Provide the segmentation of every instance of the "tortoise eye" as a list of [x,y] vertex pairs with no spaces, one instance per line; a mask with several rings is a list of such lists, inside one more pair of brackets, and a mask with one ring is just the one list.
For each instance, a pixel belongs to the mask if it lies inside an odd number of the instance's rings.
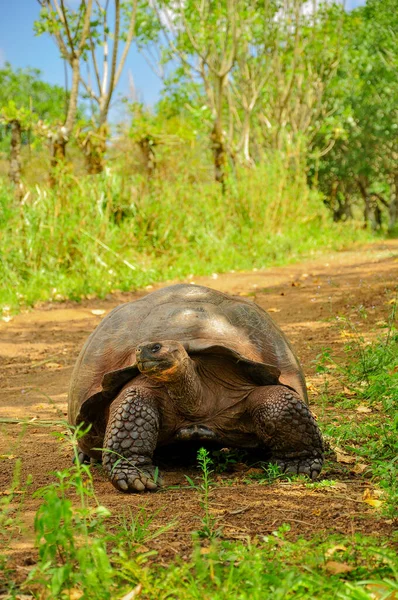
[[151,350],[153,353],[157,353],[161,348],[161,345],[159,344],[154,344],[151,349]]

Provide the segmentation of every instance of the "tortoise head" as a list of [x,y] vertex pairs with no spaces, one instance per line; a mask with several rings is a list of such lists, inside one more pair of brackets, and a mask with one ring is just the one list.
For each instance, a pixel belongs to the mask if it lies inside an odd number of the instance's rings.
[[164,340],[166,341],[158,341],[146,342],[136,347],[136,360],[139,371],[143,374],[160,381],[169,381],[175,379],[183,363],[189,358],[184,345],[176,341]]

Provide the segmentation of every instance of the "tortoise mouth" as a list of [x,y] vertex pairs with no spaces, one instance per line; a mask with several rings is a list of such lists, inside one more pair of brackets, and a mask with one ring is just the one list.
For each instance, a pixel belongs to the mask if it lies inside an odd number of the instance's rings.
[[172,363],[168,360],[150,360],[146,359],[142,360],[138,359],[137,364],[139,371],[147,375],[154,375],[165,376],[173,374],[178,369],[178,365]]

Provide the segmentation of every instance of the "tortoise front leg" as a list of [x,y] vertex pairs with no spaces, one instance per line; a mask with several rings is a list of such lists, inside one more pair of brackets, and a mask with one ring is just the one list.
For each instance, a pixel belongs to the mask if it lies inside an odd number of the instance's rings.
[[253,420],[256,433],[260,439],[272,452],[272,462],[276,463],[285,472],[298,474],[303,473],[314,479],[318,478],[323,462],[323,441],[319,429],[313,416],[307,406],[296,393],[283,386],[266,386],[258,388],[249,395],[249,410]]
[[104,440],[103,465],[113,485],[118,489],[125,492],[140,492],[146,490],[156,490],[160,484],[159,479],[155,480],[155,468],[152,463],[152,458],[157,442],[160,418],[155,398],[149,391],[138,387],[130,387],[124,389],[112,403]]

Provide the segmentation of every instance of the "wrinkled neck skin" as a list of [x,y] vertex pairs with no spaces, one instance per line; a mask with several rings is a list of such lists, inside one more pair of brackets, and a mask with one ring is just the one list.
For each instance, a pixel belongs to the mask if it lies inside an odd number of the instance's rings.
[[195,415],[201,410],[203,398],[203,392],[202,385],[193,360],[187,356],[181,363],[171,378],[164,382],[169,395],[179,412],[188,415]]

